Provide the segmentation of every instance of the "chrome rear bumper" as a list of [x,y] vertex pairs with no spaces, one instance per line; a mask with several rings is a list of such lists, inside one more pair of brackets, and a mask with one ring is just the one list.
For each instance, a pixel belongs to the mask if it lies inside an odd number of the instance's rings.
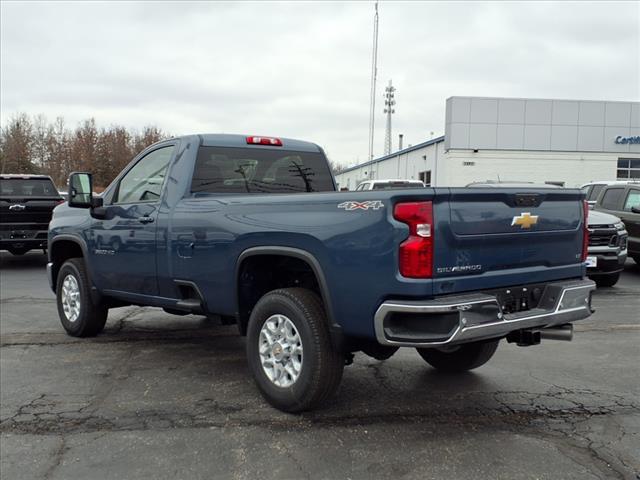
[[387,300],[379,307],[374,317],[376,338],[382,345],[424,347],[462,344],[484,339],[501,337],[515,330],[543,328],[568,323],[589,317],[591,313],[591,293],[595,288],[595,282],[585,279],[550,283],[545,286],[536,308],[514,313],[504,314],[496,295],[481,293],[473,293],[461,295],[445,296],[426,301]]

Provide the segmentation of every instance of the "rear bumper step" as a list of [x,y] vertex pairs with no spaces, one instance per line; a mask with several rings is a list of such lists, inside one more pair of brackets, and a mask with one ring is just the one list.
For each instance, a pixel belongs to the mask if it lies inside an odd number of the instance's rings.
[[589,317],[591,313],[591,294],[595,289],[595,282],[585,279],[549,283],[545,287],[537,307],[529,310],[512,313],[503,313],[500,303],[495,295],[483,293],[475,293],[441,297],[425,301],[387,300],[379,307],[374,318],[377,341],[383,345],[424,347],[462,344],[484,339],[501,337],[520,329],[540,329],[564,324]]

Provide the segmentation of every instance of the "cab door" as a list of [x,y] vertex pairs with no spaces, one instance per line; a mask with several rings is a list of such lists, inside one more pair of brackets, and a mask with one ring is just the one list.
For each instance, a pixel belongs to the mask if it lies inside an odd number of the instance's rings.
[[93,269],[96,281],[102,289],[149,296],[154,296],[158,294],[156,259],[156,222],[163,187],[168,167],[173,157],[175,145],[165,144],[147,153],[135,163],[119,181],[109,204],[104,206],[105,211],[101,218],[94,220],[91,229],[91,246]]
[[621,209],[616,213],[624,223],[629,235],[629,250],[632,255],[637,256],[640,252],[640,186],[633,185],[628,187],[623,198]]

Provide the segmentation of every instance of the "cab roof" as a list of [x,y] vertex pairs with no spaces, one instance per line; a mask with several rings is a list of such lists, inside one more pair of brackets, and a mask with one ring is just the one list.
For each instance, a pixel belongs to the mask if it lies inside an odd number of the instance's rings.
[[46,175],[34,174],[0,174],[0,179],[46,179],[51,180],[51,177]]

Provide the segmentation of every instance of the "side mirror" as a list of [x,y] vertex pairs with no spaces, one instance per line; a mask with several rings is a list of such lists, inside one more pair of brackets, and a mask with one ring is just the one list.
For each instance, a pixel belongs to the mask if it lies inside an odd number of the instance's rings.
[[635,213],[640,214],[640,207],[636,206],[632,206],[631,209],[632,212]]
[[69,180],[68,205],[75,208],[90,208],[93,206],[92,199],[92,175],[89,173],[79,172],[75,172],[70,175]]

